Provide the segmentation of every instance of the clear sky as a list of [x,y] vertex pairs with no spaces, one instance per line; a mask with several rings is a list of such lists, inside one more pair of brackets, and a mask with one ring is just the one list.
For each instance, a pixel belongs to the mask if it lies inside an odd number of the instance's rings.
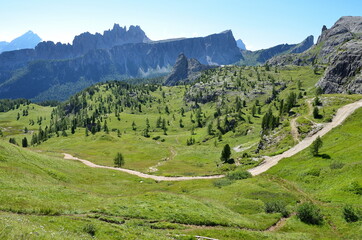
[[50,40],[56,42],[72,42],[74,36],[86,31],[93,33],[111,29],[114,23],[118,23],[122,26],[140,25],[151,40],[158,40],[171,38],[204,36],[229,29],[233,31],[235,39],[241,38],[249,49],[253,50],[266,48],[283,43],[298,43],[309,35],[314,35],[317,39],[323,25],[330,27],[342,16],[349,15],[355,16],[362,15],[362,0],[251,0],[132,0],[128,1],[120,0],[18,0],[0,0],[0,41],[9,41],[29,30],[35,32],[44,40]]

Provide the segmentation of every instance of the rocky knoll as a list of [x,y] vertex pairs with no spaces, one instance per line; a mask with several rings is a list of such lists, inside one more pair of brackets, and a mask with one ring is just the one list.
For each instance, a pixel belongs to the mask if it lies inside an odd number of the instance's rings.
[[168,76],[165,81],[165,85],[171,86],[180,84],[188,81],[192,81],[194,80],[201,75],[201,71],[206,70],[211,68],[213,67],[209,65],[205,65],[201,64],[198,60],[191,58],[193,59],[187,59],[187,58],[182,52],[178,57],[172,71]]
[[242,58],[240,51],[230,30],[218,34],[214,34],[204,37],[178,39],[159,41],[150,41],[142,30],[138,27],[130,27],[128,31],[124,28],[115,25],[111,31],[105,31],[103,35],[86,33],[76,37],[72,45],[49,42],[39,43],[35,49],[31,49],[0,53],[0,98],[36,98],[39,94],[48,95],[46,99],[53,99],[52,95],[47,91],[55,87],[60,87],[70,83],[76,86],[81,81],[83,86],[106,80],[117,80],[135,77],[146,77],[168,73],[181,51],[189,57],[196,59],[201,63],[210,65],[233,64]]
[[361,84],[362,80],[361,74],[362,64],[362,17],[358,16],[346,16],[341,18],[329,29],[325,26],[323,26],[321,34],[316,44],[307,51],[301,54],[289,54],[282,56],[274,57],[267,62],[272,65],[286,65],[290,64],[295,65],[317,65],[327,66],[326,70],[324,74],[317,84],[317,86],[321,87],[325,93],[362,93],[362,88]]

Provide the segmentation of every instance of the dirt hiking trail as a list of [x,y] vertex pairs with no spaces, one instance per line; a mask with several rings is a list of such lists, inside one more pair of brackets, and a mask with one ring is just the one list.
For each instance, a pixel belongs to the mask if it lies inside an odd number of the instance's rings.
[[[310,146],[315,139],[319,136],[321,137],[340,124],[358,108],[362,107],[362,100],[357,101],[339,108],[332,121],[328,123],[319,131],[313,135],[302,140],[298,144],[281,154],[271,157],[265,156],[263,162],[258,166],[254,168],[247,170],[254,176],[258,175],[266,171],[277,164],[281,159],[293,156],[299,152]],[[211,179],[215,179],[225,177],[225,175],[200,176],[188,177],[184,176],[180,177],[171,177],[159,176],[147,174],[141,172],[128,169],[105,166],[98,165],[86,160],[78,158],[64,152],[64,159],[76,160],[81,162],[86,165],[93,168],[100,168],[113,170],[120,171],[134,175],[143,178],[153,179],[157,181],[179,181],[192,180]]]

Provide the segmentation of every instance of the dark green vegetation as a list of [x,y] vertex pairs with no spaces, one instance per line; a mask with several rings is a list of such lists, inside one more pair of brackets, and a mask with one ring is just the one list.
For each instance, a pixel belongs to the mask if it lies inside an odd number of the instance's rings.
[[[316,156],[312,156],[309,148],[288,159],[281,160],[279,164],[260,176],[252,177],[245,170],[258,164],[260,156],[277,154],[288,149],[311,132],[321,123],[329,121],[340,106],[361,99],[359,95],[320,95],[318,106],[321,118],[313,119],[314,85],[318,78],[310,67],[277,68],[255,67],[225,67],[206,71],[194,85],[166,87],[153,83],[135,85],[113,82],[92,86],[56,107],[45,107],[33,104],[21,103],[0,114],[0,125],[3,136],[0,141],[0,239],[194,239],[195,234],[220,239],[357,239],[362,234],[360,217],[362,188],[361,165],[362,130],[360,126],[362,110],[358,110],[345,123],[322,138],[323,144]],[[125,160],[123,167],[163,175],[206,175],[225,172],[227,177],[215,180],[198,180],[179,182],[158,182],[107,169],[94,169],[75,161],[63,160],[63,152],[103,165],[113,166]],[[234,159],[235,163],[221,162],[220,155],[227,144],[230,152],[224,155],[225,159]],[[292,119],[296,122],[297,135],[292,135]],[[21,147],[26,136],[29,147]],[[19,146],[9,143],[10,138],[16,142]]]

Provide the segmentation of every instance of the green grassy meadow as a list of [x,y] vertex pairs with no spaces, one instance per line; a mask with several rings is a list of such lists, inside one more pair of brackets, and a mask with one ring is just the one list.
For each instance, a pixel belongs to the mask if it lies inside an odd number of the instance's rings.
[[[21,148],[21,141],[25,136],[30,143],[31,136],[57,121],[58,115],[53,114],[56,108],[39,106],[35,104],[21,105],[12,110],[0,113],[0,128],[3,135],[0,140],[0,239],[194,239],[198,235],[221,239],[359,239],[362,234],[361,221],[348,223],[344,220],[342,209],[347,204],[362,212],[361,198],[362,180],[361,174],[362,138],[361,118],[362,109],[358,110],[343,123],[322,138],[323,144],[319,156],[313,157],[308,149],[281,161],[277,165],[261,175],[243,180],[217,179],[174,182],[160,182],[141,178],[114,170],[90,168],[77,161],[63,159],[63,152],[101,165],[114,166],[113,159],[117,152],[121,152],[125,158],[125,168],[163,176],[194,176],[224,173],[234,169],[243,170],[256,166],[259,162],[252,159],[265,155],[273,155],[286,150],[298,142],[291,135],[291,120],[296,119],[300,141],[317,124],[328,122],[339,107],[361,99],[361,95],[321,95],[320,118],[316,119],[312,117],[313,100],[315,96],[315,84],[320,76],[314,74],[310,67],[289,67],[268,71],[261,67],[226,67],[205,74],[193,85],[170,87],[159,86],[151,91],[140,88],[118,89],[106,84],[99,84],[91,95],[87,91],[76,96],[84,105],[60,120],[69,124],[82,116],[90,116],[98,110],[102,127],[107,120],[108,132],[103,130],[86,135],[86,127],[77,126],[73,135],[68,127],[66,136],[53,132],[45,141],[25,148]],[[273,139],[257,153],[263,116],[270,108],[275,115],[280,111],[279,104],[281,99],[286,99],[292,91],[300,95],[290,112],[281,117],[279,126],[268,133]],[[312,225],[301,222],[295,214],[299,205],[305,202],[313,202],[321,211],[323,221],[322,225]],[[235,147],[241,145],[241,152],[232,151],[232,157],[238,161],[239,166],[220,163],[220,153],[225,144]],[[266,205],[272,201],[282,202],[289,214],[285,220],[280,212],[266,213]],[[236,123],[234,128],[221,133],[216,126],[225,124],[225,118]],[[167,132],[156,126],[159,117],[166,120]],[[235,103],[237,97],[246,102],[238,113]],[[147,118],[150,124],[149,138],[143,136]],[[276,98],[267,103],[272,91],[278,91]],[[202,117],[202,127],[196,120],[197,113]],[[9,143],[9,138],[15,138],[19,146]],[[259,113],[252,114],[252,107],[261,108]],[[73,105],[67,101],[63,107],[67,110]],[[115,92],[128,98],[116,99]],[[189,145],[185,144],[192,137],[196,143]],[[211,123],[214,133],[209,135],[208,127]],[[133,105],[133,100],[142,101],[141,105]],[[27,116],[21,115],[24,110],[29,111]],[[212,98],[214,92],[221,94]],[[152,167],[158,168],[154,172],[150,171]],[[179,126],[182,118],[183,127]],[[219,110],[221,115],[215,115]]]

